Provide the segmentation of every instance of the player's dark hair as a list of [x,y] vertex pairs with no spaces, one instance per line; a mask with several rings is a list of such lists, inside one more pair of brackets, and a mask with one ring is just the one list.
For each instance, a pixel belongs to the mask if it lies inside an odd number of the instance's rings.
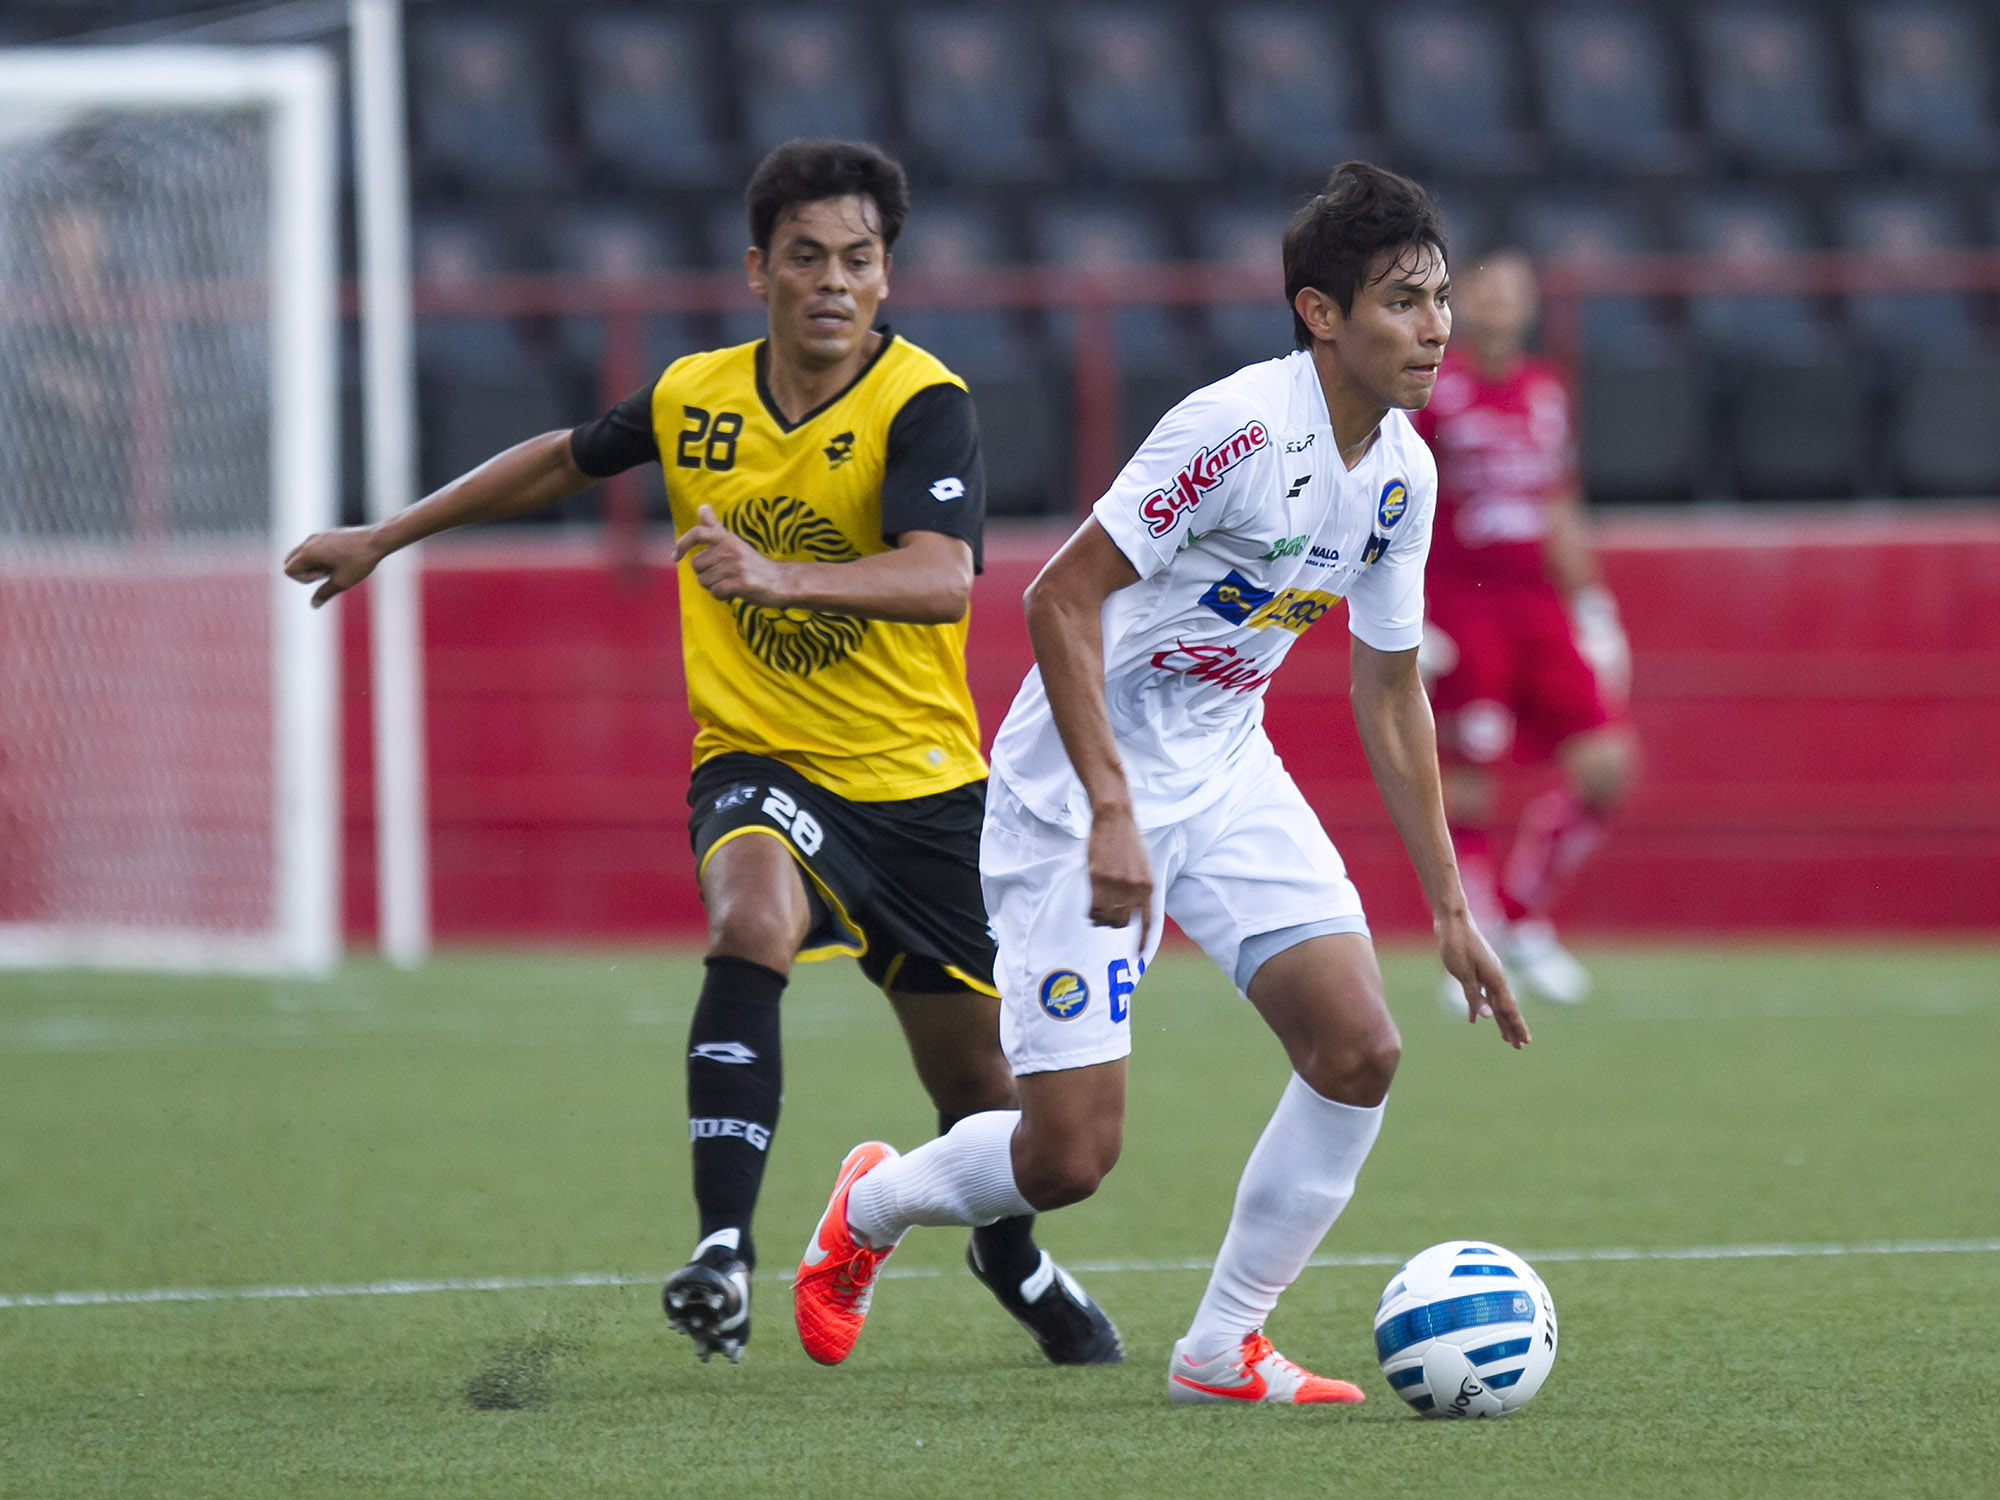
[[773,149],[754,171],[745,193],[752,243],[768,255],[776,223],[784,210],[790,206],[850,196],[867,197],[875,202],[885,251],[892,247],[910,211],[907,181],[902,165],[868,144],[828,139],[793,139]]
[[1286,298],[1293,311],[1295,346],[1308,349],[1312,338],[1295,305],[1298,293],[1309,286],[1326,294],[1348,315],[1360,290],[1370,283],[1370,272],[1382,251],[1406,251],[1391,261],[1383,276],[1427,249],[1445,255],[1446,233],[1433,200],[1422,186],[1407,178],[1365,162],[1348,161],[1335,168],[1320,194],[1303,205],[1291,218],[1282,237]]

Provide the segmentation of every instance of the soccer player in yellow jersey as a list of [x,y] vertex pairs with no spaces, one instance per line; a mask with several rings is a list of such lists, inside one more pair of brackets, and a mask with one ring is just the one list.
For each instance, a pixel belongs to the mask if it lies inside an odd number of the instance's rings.
[[[852,954],[889,997],[943,1128],[970,1114],[1013,1107],[1014,1085],[1000,1045],[991,938],[977,875],[986,772],[963,661],[971,583],[979,567],[984,495],[976,423],[965,384],[932,356],[874,324],[909,201],[901,166],[870,147],[837,141],[793,141],[772,151],[749,182],[748,284],[769,308],[766,340],[688,356],[594,422],[521,442],[386,522],[310,536],[285,561],[290,577],[319,584],[315,605],[361,581],[389,552],[449,527],[520,515],[645,461],[662,464],[676,529],[683,649],[696,736],[689,823],[709,922],[705,978],[695,1010],[686,1065],[699,1244],[662,1290],[670,1326],[691,1336],[698,1354],[739,1359],[748,1336],[751,1220],[781,1104],[779,1001],[793,960]],[[1032,1239],[1032,1215],[978,1227],[967,1252],[972,1269],[1057,1363],[1116,1363],[1124,1349],[1112,1322]]]

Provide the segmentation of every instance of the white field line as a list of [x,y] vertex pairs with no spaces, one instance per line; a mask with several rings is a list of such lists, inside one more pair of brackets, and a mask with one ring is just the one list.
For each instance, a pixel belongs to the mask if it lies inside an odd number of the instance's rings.
[[[0,1294],[0,1309],[161,1303],[281,1300],[408,1295],[445,1292],[482,1292],[659,1284],[666,1273],[631,1274],[591,1271],[562,1276],[407,1279],[341,1284],[290,1284],[225,1288],[191,1287]],[[2000,1253],[2000,1238],[1805,1244],[1759,1244],[1659,1247],[1608,1247],[1528,1251],[1523,1258],[1543,1263],[1775,1259],[1932,1254]],[[1072,1272],[1096,1275],[1172,1271],[1207,1271],[1212,1263],[1204,1258],[1161,1260],[1112,1260],[1071,1262]],[[1315,1269],[1400,1266],[1407,1257],[1385,1251],[1316,1256],[1307,1264]],[[958,1272],[934,1267],[885,1267],[880,1279],[931,1279]],[[759,1282],[788,1282],[786,1273],[770,1272],[757,1276]]]

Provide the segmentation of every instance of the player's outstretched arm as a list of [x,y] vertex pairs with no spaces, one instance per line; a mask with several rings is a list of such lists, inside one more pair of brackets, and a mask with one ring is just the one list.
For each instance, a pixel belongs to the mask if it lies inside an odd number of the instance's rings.
[[1352,637],[1352,705],[1357,728],[1378,789],[1430,902],[1444,966],[1465,987],[1471,1019],[1492,1014],[1504,1040],[1518,1048],[1531,1040],[1498,960],[1471,919],[1450,842],[1442,803],[1434,720],[1416,668],[1416,650],[1383,653]]
[[1024,609],[1031,641],[1058,734],[1090,802],[1093,818],[1088,851],[1091,886],[1090,920],[1097,925],[1123,929],[1135,915],[1141,919],[1141,949],[1149,941],[1153,884],[1149,857],[1133,816],[1130,792],[1104,699],[1103,604],[1112,593],[1138,581],[1138,572],[1094,518],[1086,522],[1044,567],[1024,595]]
[[364,580],[386,556],[425,537],[462,525],[512,518],[536,510],[598,481],[575,466],[569,431],[555,431],[531,438],[510,448],[398,514],[377,524],[342,528],[309,536],[289,553],[284,562],[285,575],[304,583],[320,582],[310,601],[315,608]]
[[691,556],[696,581],[719,600],[741,600],[768,609],[799,609],[918,624],[951,624],[963,618],[969,606],[974,576],[973,550],[963,539],[938,532],[912,530],[898,534],[894,550],[836,563],[787,562],[767,557],[723,525],[710,506],[698,509],[697,522],[677,538],[675,561]]

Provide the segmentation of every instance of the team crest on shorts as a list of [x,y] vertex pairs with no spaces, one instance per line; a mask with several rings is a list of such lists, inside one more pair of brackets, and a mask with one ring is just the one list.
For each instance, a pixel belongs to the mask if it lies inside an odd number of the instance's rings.
[[1042,1008],[1051,1018],[1061,1021],[1074,1019],[1085,1011],[1089,997],[1089,988],[1086,980],[1075,971],[1060,969],[1051,972],[1042,979],[1039,989],[1039,1002]]

